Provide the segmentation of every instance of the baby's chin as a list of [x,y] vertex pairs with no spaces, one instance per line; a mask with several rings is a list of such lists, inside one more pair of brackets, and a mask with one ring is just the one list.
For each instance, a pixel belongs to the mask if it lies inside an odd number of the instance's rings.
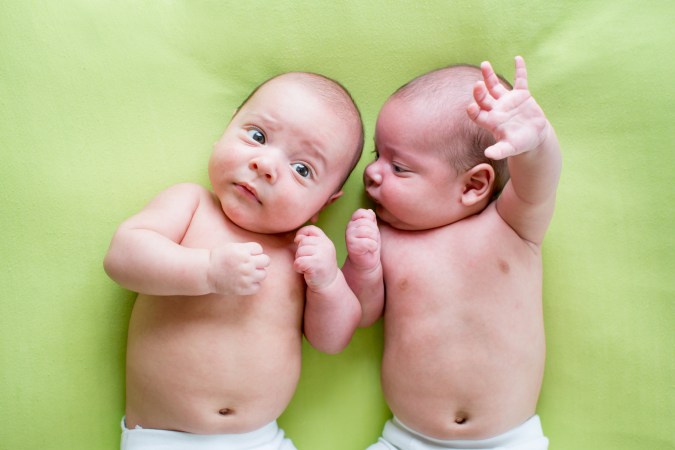
[[379,204],[374,204],[374,210],[379,221],[385,223],[391,227],[399,229],[405,229],[403,223],[395,217],[388,212],[383,206]]
[[276,223],[251,217],[239,217],[235,214],[228,214],[226,211],[225,214],[232,223],[242,229],[254,233],[260,234],[275,235],[294,234],[296,230],[303,226],[303,223],[298,224],[294,223]]
[[415,223],[411,223],[407,221],[402,220],[398,217],[394,216],[387,210],[380,205],[376,205],[375,210],[376,215],[379,221],[385,223],[392,228],[404,231],[417,231],[429,229],[426,227],[421,224]]

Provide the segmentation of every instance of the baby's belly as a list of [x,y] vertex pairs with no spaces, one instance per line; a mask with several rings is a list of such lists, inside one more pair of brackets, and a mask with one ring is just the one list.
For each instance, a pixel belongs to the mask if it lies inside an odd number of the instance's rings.
[[[425,314],[423,310],[413,311],[406,307],[405,314],[394,317],[398,311],[394,305],[390,305],[385,322],[385,348],[382,370],[382,383],[385,397],[394,415],[406,425],[419,432],[432,437],[449,440],[483,439],[500,434],[522,423],[534,414],[542,379],[544,358],[544,342],[543,329],[536,318],[521,321],[519,326],[531,328],[526,332],[514,330],[512,326],[494,317],[480,317],[473,322],[470,315],[452,314],[445,316],[437,314]],[[478,323],[482,320],[495,322],[485,328]]]
[[145,298],[141,296],[136,303],[130,324],[127,354],[127,426],[172,430],[203,434],[248,432],[261,427],[276,419],[287,406],[295,390],[300,374],[302,305],[288,308],[268,302],[268,308],[260,298],[254,307],[245,304],[222,308],[216,299],[195,298],[185,299]]

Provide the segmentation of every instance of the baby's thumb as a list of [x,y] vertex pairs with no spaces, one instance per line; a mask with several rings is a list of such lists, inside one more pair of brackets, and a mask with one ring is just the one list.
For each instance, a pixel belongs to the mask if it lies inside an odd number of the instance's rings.
[[510,144],[504,141],[500,141],[495,144],[489,147],[485,151],[485,156],[493,160],[500,160],[516,154],[514,147]]

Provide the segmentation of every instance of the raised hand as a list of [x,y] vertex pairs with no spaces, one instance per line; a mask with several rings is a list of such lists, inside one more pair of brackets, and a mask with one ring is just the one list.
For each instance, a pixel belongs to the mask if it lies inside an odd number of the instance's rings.
[[308,288],[318,291],[328,286],[337,278],[338,268],[336,258],[336,253],[334,245],[321,229],[315,226],[312,225],[304,227],[297,231],[295,239],[297,247],[294,265],[294,269],[299,273],[303,274]]
[[515,78],[513,90],[508,90],[500,81],[489,62],[482,62],[481,68],[483,80],[476,83],[473,90],[474,102],[467,109],[468,116],[476,123],[491,132],[495,138],[497,142],[485,150],[485,156],[497,160],[534,150],[540,147],[548,135],[549,124],[543,111],[533,98],[528,88],[527,73],[525,63],[522,57],[518,56],[515,60]]
[[269,256],[264,253],[261,245],[255,242],[246,243],[231,243],[212,249],[208,274],[208,279],[214,293],[226,295],[251,295],[260,291],[261,285],[267,274],[266,269],[270,262]]
[[358,209],[352,216],[346,230],[346,244],[349,258],[352,264],[355,269],[368,271],[377,268],[380,262],[380,235],[375,214],[372,210]]

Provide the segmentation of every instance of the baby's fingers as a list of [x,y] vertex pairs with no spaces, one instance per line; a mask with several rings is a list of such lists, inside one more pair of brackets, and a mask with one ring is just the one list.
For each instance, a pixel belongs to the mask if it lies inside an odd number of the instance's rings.
[[296,258],[302,257],[313,256],[319,252],[319,247],[318,242],[310,238],[306,238],[298,242],[296,252]]
[[[240,244],[242,249],[245,249],[245,251],[252,255],[259,255],[264,253],[263,247],[258,243],[256,242],[246,242],[248,243],[244,243]],[[239,245],[239,244],[235,244],[235,245]]]
[[490,95],[484,81],[478,81],[474,84],[473,91],[473,95],[475,103],[471,104],[469,108],[478,107],[478,111],[483,110],[489,111],[492,110],[495,104],[495,99]]
[[359,254],[372,253],[377,251],[379,247],[379,235],[378,230],[367,226],[359,226],[361,227],[356,227],[349,232],[346,237],[346,243],[348,252],[352,254]]
[[372,210],[368,209],[359,209],[354,212],[350,220],[347,225],[347,229],[352,228],[357,224],[370,223],[372,227],[377,228],[377,219],[375,214]]
[[480,126],[487,127],[488,123],[489,115],[488,111],[483,109],[476,103],[471,103],[467,109],[467,113],[470,119]]
[[368,251],[374,251],[377,247],[379,240],[379,229],[371,222],[365,222],[362,218],[360,221],[354,222],[348,227],[346,234],[346,242],[349,247],[357,246],[362,247],[366,247]]
[[372,253],[376,252],[378,248],[378,244],[375,240],[369,239],[361,239],[359,240],[350,242],[349,249],[351,254],[359,254]]
[[347,246],[347,251],[368,252],[374,252],[377,248],[379,244],[377,235],[368,231],[369,230],[364,230],[360,233],[354,233],[348,236],[346,240]]
[[267,275],[266,265],[263,267],[257,267],[253,264],[247,268],[243,268],[238,281],[234,282],[235,292],[239,295],[252,295],[256,293],[261,289],[263,281],[266,279]]
[[376,239],[379,235],[379,231],[377,227],[373,226],[372,222],[359,221],[351,224],[349,232],[350,237],[357,238],[363,238]]
[[495,144],[487,148],[484,152],[485,156],[493,160],[500,160],[512,156],[516,155],[518,153],[512,145],[505,141],[500,141]]
[[516,56],[515,61],[515,74],[514,89],[521,89],[526,90],[528,89],[527,72],[525,63],[524,59],[520,56]]
[[243,258],[251,263],[254,268],[258,269],[263,269],[267,267],[270,263],[270,259],[268,255],[264,253],[264,249],[259,243],[255,242],[249,242],[243,243],[241,245],[245,252],[241,254]]
[[252,255],[251,260],[253,264],[254,267],[258,270],[262,269],[263,270],[268,267],[270,263],[270,259],[269,256],[263,253],[263,254],[256,255]]
[[303,274],[312,268],[313,262],[311,258],[307,255],[300,255],[296,254],[296,257],[293,264],[293,267],[296,272]]
[[360,209],[353,214],[351,219],[347,226],[347,232],[350,233],[357,229],[370,229],[376,231],[378,231],[377,221],[375,213],[372,210]]
[[501,84],[500,80],[494,71],[491,65],[488,61],[481,62],[481,70],[484,80],[485,85],[490,95],[496,99],[499,99],[503,95],[510,91]]
[[262,283],[265,279],[267,275],[267,271],[263,268],[258,268],[253,270],[244,276],[245,285],[251,285],[258,284]]
[[324,232],[319,228],[313,225],[309,225],[304,227],[303,227],[297,231],[294,241],[297,244],[299,244],[308,238],[316,238],[318,239],[327,238]]

